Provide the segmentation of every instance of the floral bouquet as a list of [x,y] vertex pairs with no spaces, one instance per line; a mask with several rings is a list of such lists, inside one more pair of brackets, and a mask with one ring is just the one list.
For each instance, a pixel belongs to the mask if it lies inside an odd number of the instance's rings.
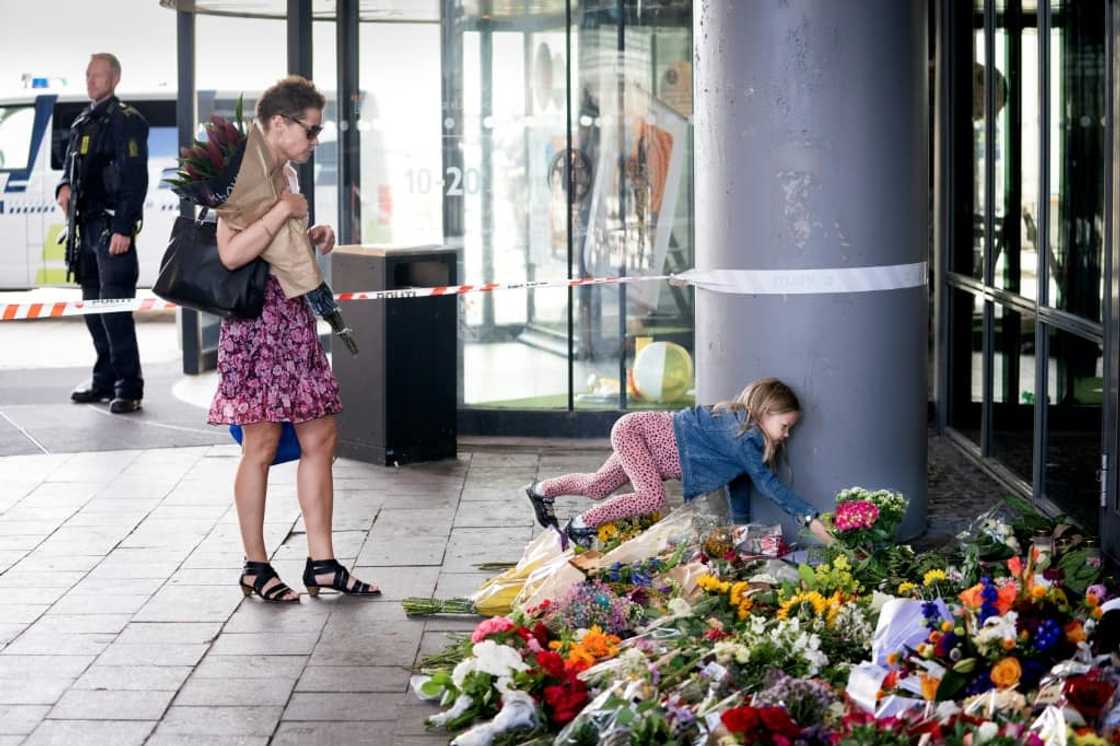
[[846,547],[872,549],[892,543],[897,529],[906,512],[908,501],[902,494],[885,490],[872,491],[861,487],[852,487],[840,491],[835,498],[836,506],[835,511],[825,517],[830,520],[834,535]]
[[180,149],[179,170],[174,178],[166,180],[173,192],[183,198],[207,208],[214,209],[224,204],[231,194],[243,159],[247,137],[245,124],[243,120],[243,99],[239,97],[236,104],[233,123],[215,114],[204,126],[205,140],[196,140],[192,147]]

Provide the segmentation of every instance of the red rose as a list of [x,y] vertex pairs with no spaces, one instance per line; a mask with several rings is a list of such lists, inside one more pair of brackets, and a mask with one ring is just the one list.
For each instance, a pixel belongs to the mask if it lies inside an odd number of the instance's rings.
[[551,720],[554,725],[561,726],[569,722],[582,710],[588,699],[586,686],[581,680],[570,680],[565,684],[544,687],[544,698],[551,711]]
[[772,706],[758,708],[758,715],[765,727],[771,732],[792,738],[800,734],[800,729],[792,719],[784,708]]
[[746,733],[754,730],[758,727],[760,722],[758,712],[755,708],[748,706],[742,706],[729,709],[721,713],[721,720],[725,727],[730,731],[737,734]]
[[536,660],[541,669],[550,677],[559,679],[563,678],[565,666],[563,657],[557,653],[550,651],[543,651],[536,654]]
[[535,626],[531,629],[532,634],[542,646],[546,646],[549,641],[549,629],[541,622],[537,622]]

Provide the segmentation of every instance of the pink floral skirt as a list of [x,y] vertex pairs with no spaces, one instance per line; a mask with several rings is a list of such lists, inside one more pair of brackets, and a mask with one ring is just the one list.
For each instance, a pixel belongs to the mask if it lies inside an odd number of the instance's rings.
[[314,317],[304,297],[286,299],[275,277],[270,275],[267,282],[266,297],[261,317],[250,320],[226,319],[221,324],[218,358],[219,385],[209,411],[209,424],[251,424],[261,422],[285,422],[300,423],[339,413],[342,409],[338,385],[317,335]]

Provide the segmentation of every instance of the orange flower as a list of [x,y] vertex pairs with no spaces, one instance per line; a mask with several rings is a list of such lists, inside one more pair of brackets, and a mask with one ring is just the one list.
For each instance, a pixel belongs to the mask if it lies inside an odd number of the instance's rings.
[[1020,557],[1017,556],[1007,560],[1007,565],[1012,575],[1016,577],[1021,577],[1023,570],[1023,565]]
[[1016,644],[1014,639],[1008,638],[1004,638],[1002,642],[1002,646],[1004,650],[1009,651],[1013,649]]
[[991,682],[1000,688],[1007,688],[1015,686],[1019,682],[1022,672],[1021,665],[1017,659],[1013,657],[1008,657],[999,661],[992,669],[990,673]]
[[1096,594],[1088,593],[1085,597],[1085,604],[1090,607],[1096,607],[1099,605],[1100,601]]
[[996,604],[998,612],[1002,615],[1007,613],[1012,607],[1019,593],[1019,589],[1017,584],[1013,582],[1007,582],[998,588]]
[[940,684],[941,680],[926,673],[919,674],[922,696],[928,701],[934,701]]
[[1032,585],[1030,589],[1030,594],[1032,598],[1036,600],[1040,600],[1044,598],[1047,592],[1046,588],[1040,585]]
[[1086,641],[1087,637],[1082,624],[1078,621],[1072,621],[1064,627],[1067,640],[1071,643],[1075,644]]
[[959,598],[965,605],[971,608],[979,608],[983,602],[981,594],[983,589],[983,585],[979,583],[960,593]]

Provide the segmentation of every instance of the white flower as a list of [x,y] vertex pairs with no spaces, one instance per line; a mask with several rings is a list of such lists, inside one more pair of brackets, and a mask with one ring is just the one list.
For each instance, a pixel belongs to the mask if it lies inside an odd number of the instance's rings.
[[691,615],[692,611],[690,606],[687,601],[682,598],[678,597],[669,601],[668,608],[669,612],[676,617],[682,617]]
[[976,635],[974,639],[978,649],[985,654],[997,646],[1001,646],[1004,640],[1016,640],[1018,634],[1016,625],[1017,621],[1017,612],[1011,611],[1004,615],[989,617]]
[[977,729],[976,734],[975,744],[982,744],[993,739],[998,735],[999,727],[997,724],[991,721],[986,721]]
[[718,661],[725,663],[733,659],[740,663],[745,663],[749,660],[750,654],[750,649],[742,644],[730,641],[718,641],[712,649]]
[[517,650],[505,645],[500,645],[494,641],[488,639],[474,645],[472,649],[472,657],[463,660],[453,669],[452,680],[455,686],[461,689],[466,676],[473,671],[478,671],[492,675],[500,679],[510,677],[514,671],[525,671],[530,667],[525,664]]

